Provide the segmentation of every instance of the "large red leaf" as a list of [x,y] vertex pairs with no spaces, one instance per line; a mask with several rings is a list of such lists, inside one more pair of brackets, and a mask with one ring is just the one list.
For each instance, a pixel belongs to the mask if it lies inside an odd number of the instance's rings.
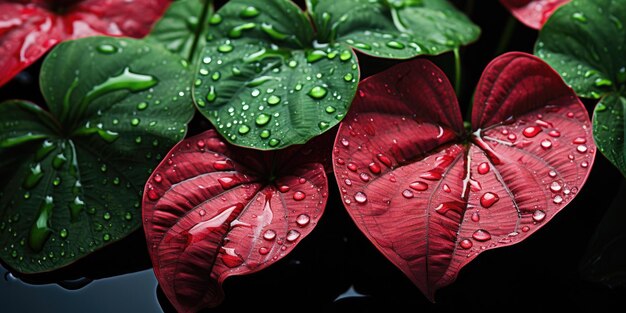
[[503,5],[522,23],[534,29],[540,29],[554,11],[564,4],[571,0],[500,0]]
[[360,229],[381,252],[413,281],[429,299],[433,300],[436,290],[453,282],[461,268],[485,250],[511,245],[524,239],[541,227],[573,199],[584,183],[593,163],[595,152],[588,113],[574,93],[548,65],[534,56],[523,53],[508,53],[497,58],[485,69],[477,88],[472,115],[473,133],[465,133],[452,87],[442,72],[428,60],[409,61],[363,80],[350,112],[338,129],[333,156],[334,170],[346,209]]
[[42,0],[28,1],[6,0],[0,0],[0,87],[22,70],[34,62],[53,46],[61,41],[95,35],[126,36],[139,38],[147,34],[153,24],[163,13],[171,1],[167,0],[81,0],[66,1]]
[[322,215],[326,204],[328,188],[323,159],[330,154],[330,144],[314,148],[320,141],[312,140],[311,145],[295,146],[286,150],[267,152],[238,148],[225,143],[215,131],[211,130],[185,140],[175,146],[153,173],[146,184],[143,201],[144,228],[155,273],[161,287],[172,304],[181,312],[193,312],[205,307],[214,307],[223,301],[222,283],[228,276],[252,273],[267,267],[288,254],[300,240],[311,232]]

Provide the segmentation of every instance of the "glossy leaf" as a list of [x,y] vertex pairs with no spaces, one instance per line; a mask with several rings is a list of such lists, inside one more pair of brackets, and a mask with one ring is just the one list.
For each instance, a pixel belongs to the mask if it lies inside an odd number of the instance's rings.
[[161,19],[157,22],[146,39],[162,43],[169,50],[178,54],[188,60],[194,62],[197,60],[206,42],[205,38],[208,32],[208,22],[213,12],[212,0],[180,0],[172,3]]
[[480,36],[480,29],[466,16],[453,5],[445,0],[392,0],[388,1],[350,0],[308,0],[309,11],[312,16],[319,34],[319,40],[323,42],[336,41],[345,43],[365,54],[379,57],[405,59],[420,55],[437,55],[474,41]]
[[0,0],[0,58],[0,86],[7,82],[18,73],[41,57],[56,44],[65,40],[74,39],[88,36],[101,35],[142,37],[149,31],[153,23],[163,12],[169,4],[169,0],[146,1],[142,0],[129,1],[123,0],[105,0],[61,1],[48,0],[22,1]]
[[352,109],[338,130],[333,157],[335,176],[342,192],[344,205],[359,228],[380,251],[403,272],[429,299],[434,300],[435,291],[453,282],[461,268],[485,250],[514,244],[524,239],[544,225],[572,200],[583,185],[591,168],[595,154],[588,113],[574,93],[548,65],[532,55],[514,52],[502,55],[487,66],[479,82],[475,96],[472,117],[472,133],[465,133],[454,91],[443,72],[427,60],[416,60],[404,63],[362,81]]
[[541,29],[541,28],[556,9],[570,1],[571,0],[499,0],[513,15],[518,20],[527,26],[534,29]]
[[282,258],[312,231],[323,213],[327,199],[328,185],[323,164],[327,149],[315,139],[308,145],[292,147],[286,150],[267,152],[238,148],[228,144],[213,129],[187,139],[175,146],[153,173],[145,187],[143,203],[144,228],[156,276],[162,289],[178,312],[195,312],[203,308],[217,306],[223,299],[222,283],[230,276],[248,274],[264,269]]
[[565,81],[582,97],[601,98],[594,112],[594,137],[601,152],[626,176],[626,147],[624,143],[624,104],[623,100],[626,83],[626,61],[625,57],[626,31],[624,24],[626,20],[626,5],[625,1],[603,0],[598,1],[584,0],[573,0],[556,12],[540,32],[535,48],[535,54],[542,58],[560,73]]
[[186,125],[194,111],[186,82],[191,75],[180,58],[159,46],[136,40],[105,37],[91,37],[61,44],[53,50],[42,65],[40,84],[50,112],[30,103],[14,100],[0,104],[0,151],[1,167],[0,189],[0,245],[8,248],[0,250],[1,259],[12,268],[23,273],[45,272],[62,267],[92,252],[129,234],[140,226],[140,203],[143,184],[164,153],[186,134]]
[[199,110],[228,141],[236,145],[265,150],[279,149],[295,144],[302,144],[333,127],[343,118],[349,107],[357,86],[359,75],[356,56],[348,46],[341,44],[311,46],[313,41],[313,29],[305,14],[291,2],[286,0],[267,0],[263,1],[233,0],[224,5],[212,18],[209,34],[212,38],[204,49],[196,74],[194,86],[194,98]]

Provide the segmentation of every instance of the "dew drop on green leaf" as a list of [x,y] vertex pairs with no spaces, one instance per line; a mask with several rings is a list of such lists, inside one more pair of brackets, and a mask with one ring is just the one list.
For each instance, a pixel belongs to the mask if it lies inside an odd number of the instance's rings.
[[37,163],[37,164],[33,166],[28,170],[30,170],[25,179],[23,185],[24,188],[29,189],[33,188],[37,185],[44,175],[44,174],[41,168],[41,164]]
[[332,106],[328,106],[325,108],[325,112],[331,114],[335,112],[336,110],[337,109]]
[[286,39],[290,35],[282,33],[276,30],[273,25],[266,23],[261,24],[261,29],[270,37],[276,40],[282,40]]
[[221,45],[216,49],[220,52],[223,53],[227,53],[231,52],[234,48],[231,44],[226,43]]
[[345,61],[351,59],[352,55],[350,51],[346,50],[345,50],[341,52],[339,56],[340,60]]
[[140,122],[140,119],[138,118],[132,118],[130,123],[132,127],[133,126],[138,126]]
[[281,99],[280,97],[275,95],[270,95],[272,96],[268,97],[267,102],[270,105],[275,105],[280,103]]
[[365,50],[371,50],[371,46],[367,44],[363,43],[356,43],[355,42],[354,47]]
[[610,86],[612,86],[612,82],[610,80],[602,78],[599,78],[595,80],[594,83],[597,87]]
[[406,46],[402,43],[397,41],[390,41],[386,43],[386,47],[387,46],[394,49],[404,49],[405,47]]
[[104,54],[112,54],[118,51],[117,47],[114,46],[110,44],[105,44],[98,46],[97,49],[100,52]]
[[253,29],[256,27],[256,23],[246,23],[234,27],[229,31],[228,36],[228,37],[233,38],[238,38],[242,36],[243,31]]
[[263,126],[267,124],[270,120],[271,116],[267,114],[263,113],[260,113],[257,117],[255,121],[256,125],[261,126]]
[[278,146],[278,145],[280,142],[280,140],[275,138],[271,138],[269,141],[269,146],[274,147]]
[[306,52],[306,59],[309,63],[313,63],[325,57],[326,57],[326,53],[324,51],[318,50],[310,50]]
[[308,95],[313,98],[316,99],[322,99],[327,93],[327,89],[323,87],[319,86],[315,86],[309,91]]
[[586,17],[583,13],[579,12],[576,12],[572,14],[572,18],[577,21],[583,23],[587,22],[587,18]]
[[210,102],[216,101],[215,100],[217,96],[214,86],[210,86],[209,89],[209,91],[206,97],[206,99]]
[[37,217],[31,228],[28,239],[29,246],[33,251],[38,252],[42,249],[44,244],[47,240],[51,234],[50,225],[50,219],[51,219],[54,206],[54,202],[52,196],[46,196],[38,211]]
[[52,167],[57,170],[60,169],[67,160],[67,159],[64,154],[60,153],[53,158],[52,163]]
[[264,130],[259,134],[260,138],[265,139],[269,138],[271,134],[272,133],[268,130]]
[[328,128],[329,127],[329,123],[327,122],[322,121],[318,123],[318,126],[320,130],[324,130]]
[[111,238],[110,234],[106,233],[104,233],[102,238],[104,242],[105,241],[106,242],[111,240]]
[[243,135],[247,134],[250,130],[250,127],[246,125],[240,125],[240,127],[238,129],[239,134]]
[[132,213],[130,212],[125,212],[124,217],[125,220],[128,221],[132,220]]
[[239,15],[243,18],[253,18],[259,15],[260,13],[258,9],[252,6],[248,6],[241,11]]
[[137,104],[137,110],[141,110],[140,111],[144,110],[148,107],[148,103],[146,102],[141,102]]
[[217,71],[213,73],[211,77],[213,81],[216,81],[220,79],[221,75],[222,74],[218,71]]
[[111,214],[109,212],[105,212],[103,215],[103,219],[106,220],[110,220],[111,218]]
[[353,80],[353,75],[350,73],[346,73],[348,74],[344,75],[344,77],[343,77],[346,82],[349,82]]
[[55,186],[55,187],[60,185],[61,183],[61,178],[58,176],[54,178],[52,182],[53,186]]
[[214,25],[216,25],[222,22],[222,17],[218,14],[213,14],[210,18],[209,20],[209,24]]

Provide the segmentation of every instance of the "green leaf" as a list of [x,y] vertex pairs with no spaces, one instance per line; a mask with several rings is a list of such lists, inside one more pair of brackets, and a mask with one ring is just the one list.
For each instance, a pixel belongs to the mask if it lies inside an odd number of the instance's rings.
[[129,234],[141,225],[140,202],[144,184],[151,171],[173,145],[185,136],[186,126],[194,112],[187,83],[190,73],[182,59],[159,46],[138,40],[103,37],[92,37],[59,44],[41,65],[40,85],[50,113],[22,100],[0,103],[0,188],[0,247],[0,258],[13,269],[25,273],[45,272],[65,266],[86,255]]
[[601,95],[617,90],[626,83],[626,60],[625,56],[626,32],[626,2],[615,0],[574,0],[560,8],[550,17],[540,32],[534,53],[551,65],[576,92],[580,97],[600,98]]
[[624,124],[626,116],[626,97],[615,94],[609,94],[601,99],[595,108],[593,115],[593,129],[594,139],[601,153],[615,165],[626,178],[626,147],[625,143],[626,133],[626,128]]
[[342,44],[317,44],[313,48],[313,29],[303,12],[291,2],[286,0],[255,1],[249,0],[234,0],[229,2],[216,13],[222,20],[211,28],[209,34],[212,38],[203,50],[203,56],[196,73],[193,95],[199,111],[210,120],[219,132],[233,144],[262,150],[279,149],[295,144],[301,144],[333,127],[343,118],[349,107],[356,91],[359,75],[356,56],[350,47]]
[[162,44],[169,50],[183,57],[194,64],[200,54],[205,43],[205,38],[208,32],[209,22],[213,12],[212,0],[180,0],[172,3],[162,18],[156,24],[149,35],[147,36],[147,40],[158,42]]
[[312,0],[307,2],[309,12],[312,16],[319,33],[319,39],[323,42],[344,42],[364,53],[370,55],[387,58],[407,59],[419,55],[437,55],[474,41],[480,36],[480,28],[472,23],[470,19],[445,0],[394,0],[381,1],[359,0]]
[[553,67],[580,97],[602,98],[594,110],[593,126],[594,138],[599,149],[626,177],[626,152],[624,144],[624,96],[626,88],[626,31],[624,23],[626,23],[626,2],[615,0],[573,0],[553,13],[540,32],[535,48],[535,53]]

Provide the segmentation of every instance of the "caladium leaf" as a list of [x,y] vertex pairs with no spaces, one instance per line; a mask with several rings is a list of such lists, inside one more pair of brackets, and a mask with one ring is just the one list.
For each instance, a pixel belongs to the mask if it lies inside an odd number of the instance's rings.
[[601,98],[594,111],[593,123],[594,137],[599,150],[626,176],[626,152],[624,124],[626,73],[625,45],[626,41],[626,31],[624,24],[626,20],[626,5],[625,1],[602,0],[598,1],[584,0],[573,0],[554,13],[542,29],[535,47],[535,54],[542,58],[560,73],[565,81],[582,97]]
[[140,226],[140,204],[143,185],[153,168],[167,151],[186,134],[186,124],[194,113],[188,83],[191,74],[180,58],[161,47],[137,40],[106,37],[91,37],[63,43],[53,49],[42,65],[40,83],[49,111],[24,101],[9,101],[0,104],[0,245],[7,248],[0,250],[1,259],[14,270],[24,273],[36,273],[57,269],[129,234]]
[[146,38],[163,44],[169,50],[180,55],[193,63],[197,60],[206,42],[205,38],[208,31],[208,20],[212,16],[213,8],[212,0],[180,0],[172,3],[163,16],[157,23]]
[[499,0],[512,14],[515,18],[527,26],[534,29],[541,29],[553,12],[561,6],[570,1],[571,0]]
[[145,187],[143,202],[144,229],[156,276],[162,289],[178,312],[195,312],[205,307],[213,307],[222,302],[224,295],[221,285],[229,276],[253,273],[269,266],[286,255],[306,236],[312,231],[323,213],[327,199],[328,185],[323,163],[332,145],[320,146],[317,138],[305,146],[294,146],[285,150],[265,152],[238,148],[228,144],[212,129],[187,139],[175,146],[153,173]]
[[171,1],[167,0],[146,1],[142,0],[135,1],[117,0],[68,0],[64,1],[46,0],[24,1],[0,0],[0,63],[2,67],[0,71],[0,87],[22,70],[34,62],[56,44],[65,40],[97,35],[142,37],[149,31],[152,25],[168,6]]
[[524,239],[544,225],[573,199],[584,183],[593,163],[595,152],[588,113],[576,95],[546,63],[529,54],[513,52],[502,55],[487,66],[478,84],[473,105],[471,134],[465,132],[454,91],[443,72],[427,60],[416,60],[404,63],[362,81],[352,109],[338,129],[333,156],[334,169],[345,207],[359,228],[380,251],[401,270],[433,301],[436,290],[453,282],[461,268],[483,251],[516,243]]
[[405,59],[420,55],[437,55],[474,41],[480,36],[480,28],[472,23],[470,19],[446,0],[389,0],[381,1],[359,0],[307,0],[309,12],[312,16],[319,34],[318,39],[323,42],[343,42],[365,54],[379,57]]
[[194,85],[194,98],[200,112],[211,121],[216,128],[227,140],[236,145],[265,150],[278,149],[295,144],[302,144],[328,130],[343,118],[354,96],[359,78],[357,60],[352,49],[343,44],[321,44],[313,48],[313,29],[305,14],[291,2],[286,0],[233,0],[224,5],[212,18],[209,33],[212,39],[204,49]]

